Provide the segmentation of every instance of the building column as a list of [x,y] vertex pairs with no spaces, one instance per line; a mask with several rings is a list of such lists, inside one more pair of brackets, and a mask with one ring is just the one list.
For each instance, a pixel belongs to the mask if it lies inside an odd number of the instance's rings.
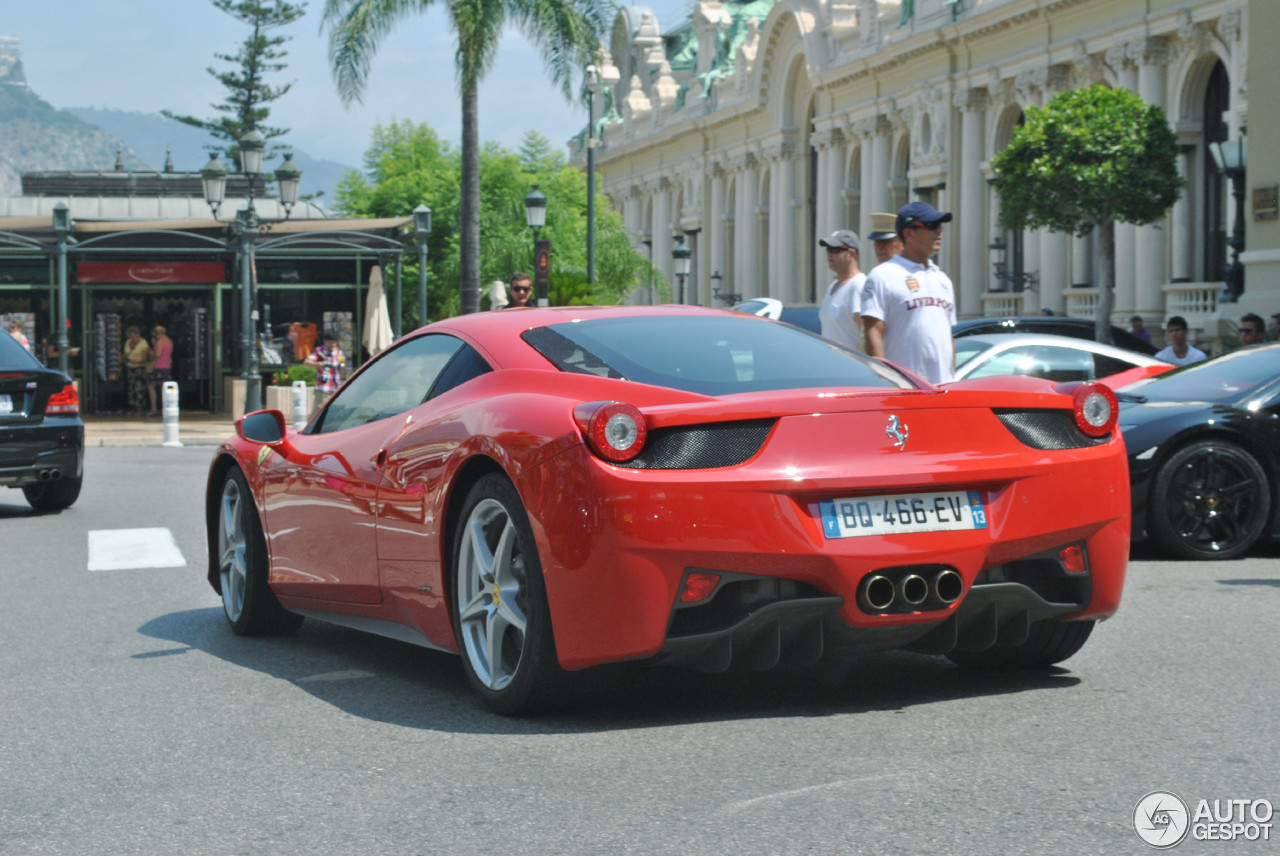
[[758,182],[751,155],[742,160],[737,179],[735,222],[734,268],[737,281],[733,290],[747,298],[762,296],[758,266],[759,237],[757,203]]
[[1041,230],[1040,235],[1040,284],[1039,288],[1040,308],[1051,308],[1055,313],[1062,314],[1065,309],[1065,300],[1064,293],[1067,283],[1067,267],[1070,238],[1069,234]]
[[[1146,316],[1164,313],[1164,300],[1162,286],[1167,279],[1166,230],[1167,221],[1163,219],[1152,224],[1135,228],[1134,267],[1134,309]],[[1166,65],[1169,53],[1166,40],[1160,36],[1139,41],[1135,46],[1135,59],[1138,64],[1137,83],[1139,96],[1150,105],[1166,109]]]
[[869,217],[870,213],[880,213],[884,209],[877,207],[879,201],[874,190],[877,180],[874,170],[871,135],[863,133],[859,138],[859,145],[860,155],[859,162],[859,204],[861,219],[859,235],[869,234],[871,229]]
[[678,302],[678,284],[674,275],[673,260],[671,254],[673,247],[673,236],[671,218],[671,193],[664,179],[653,193],[651,234],[653,258],[654,265],[664,274],[671,286],[672,292],[670,302]]
[[[837,177],[840,173],[840,166],[836,161],[836,149],[833,145],[835,133],[834,129],[825,129],[815,133],[810,139],[817,153],[816,199],[817,231],[819,238],[841,228],[851,228],[844,223],[839,211],[842,201],[842,181]],[[826,270],[825,250],[820,246],[816,245],[807,249],[813,255],[815,278],[819,281],[817,293],[822,294],[821,280]]]
[[[706,261],[708,289],[714,287],[716,281],[709,279],[712,273],[719,272],[723,275],[726,269],[725,260],[725,220],[724,216],[725,180],[723,170],[719,164],[713,164],[711,170],[709,211],[706,218],[707,236],[707,244]],[[708,305],[716,306],[718,302],[712,291]]]
[[1171,248],[1172,252],[1170,278],[1174,282],[1191,282],[1194,265],[1195,239],[1194,215],[1195,191],[1190,178],[1194,174],[1193,161],[1197,146],[1184,144],[1180,148],[1177,164],[1179,174],[1185,182],[1183,189],[1173,207],[1171,215]]
[[959,181],[959,208],[960,262],[956,284],[959,316],[973,317],[982,315],[982,294],[987,288],[986,271],[988,235],[983,213],[983,198],[986,194],[985,181],[981,168],[984,149],[984,124],[989,100],[986,89],[976,88],[958,94],[955,102],[962,115]]
[[[1114,300],[1112,306],[1113,318],[1127,317],[1133,313],[1136,295],[1135,284],[1136,227],[1131,224],[1116,222],[1114,226]],[[1137,71],[1124,46],[1108,51],[1108,64],[1117,70],[1117,79],[1119,86],[1138,92]]]
[[896,209],[891,208],[889,183],[892,176],[892,164],[890,151],[892,130],[888,121],[879,116],[871,140],[872,156],[871,175],[872,179],[870,187],[863,187],[863,198],[867,199],[869,194],[871,212],[890,212]]

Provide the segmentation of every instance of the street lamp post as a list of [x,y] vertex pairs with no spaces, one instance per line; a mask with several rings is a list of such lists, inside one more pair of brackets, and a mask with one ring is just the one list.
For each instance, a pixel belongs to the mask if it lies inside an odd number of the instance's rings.
[[593,64],[586,67],[585,74],[585,81],[588,94],[588,119],[586,140],[587,152],[587,225],[586,248],[586,280],[589,288],[595,283],[594,263],[595,259],[595,149],[594,100],[599,78],[597,67]]
[[418,272],[419,326],[423,326],[428,323],[427,270],[427,262],[428,254],[427,241],[431,228],[431,209],[424,204],[419,204],[413,211],[414,232],[417,244]]
[[53,226],[56,237],[58,304],[58,327],[56,346],[59,353],[59,370],[66,374],[69,370],[68,348],[69,302],[67,267],[67,247],[73,241],[70,237],[71,225],[70,210],[65,202],[59,202],[53,209]]
[[1027,272],[1009,271],[1007,263],[1007,246],[1001,236],[997,235],[987,247],[994,256],[993,268],[996,281],[1003,286],[1011,287],[1013,291],[1020,291],[1024,289],[1035,290],[1039,280],[1039,272]]
[[724,276],[717,270],[710,275],[713,287],[713,295],[718,299],[731,306],[741,301],[741,295],[730,291],[721,293]]
[[685,245],[685,235],[677,234],[674,239],[676,244],[672,251],[675,272],[679,282],[679,303],[683,304],[685,300],[685,280],[690,270],[690,261],[692,254],[692,249]]
[[1223,270],[1224,284],[1218,299],[1221,303],[1236,303],[1244,290],[1244,267],[1239,258],[1245,244],[1244,197],[1244,182],[1247,159],[1247,141],[1243,140],[1216,142],[1209,144],[1210,152],[1218,169],[1231,180],[1235,206],[1233,229],[1228,244],[1233,252],[1233,259]]
[[[245,382],[244,413],[250,413],[262,409],[257,336],[258,314],[254,284],[254,246],[262,222],[254,207],[256,180],[261,172],[266,145],[263,136],[254,129],[239,139],[240,167],[248,182],[246,206],[236,212],[233,228],[237,239],[241,266],[240,279],[242,378]],[[210,162],[200,171],[206,200],[216,217],[225,193],[227,168],[218,161],[216,152]],[[288,217],[297,199],[301,171],[292,161],[291,155],[286,155],[285,161],[274,174],[279,186],[279,200]]]
[[538,190],[539,186],[535,185],[524,199],[527,225],[533,230],[535,251],[534,280],[537,305],[541,307],[548,306],[549,274],[549,240],[539,240],[540,230],[545,226],[547,197]]

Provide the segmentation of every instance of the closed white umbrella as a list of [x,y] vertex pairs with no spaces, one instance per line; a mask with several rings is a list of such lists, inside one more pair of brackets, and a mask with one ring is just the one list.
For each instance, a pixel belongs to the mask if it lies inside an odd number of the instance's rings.
[[393,335],[387,303],[382,284],[382,274],[379,266],[374,265],[370,272],[368,293],[366,299],[365,322],[363,334],[363,342],[371,356],[376,355],[393,343]]

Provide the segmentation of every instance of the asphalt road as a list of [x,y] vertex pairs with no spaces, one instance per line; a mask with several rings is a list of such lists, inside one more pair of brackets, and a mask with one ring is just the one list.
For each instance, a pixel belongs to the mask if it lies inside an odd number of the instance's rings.
[[[294,637],[251,641],[233,636],[206,581],[200,494],[212,449],[90,448],[85,489],[79,504],[62,514],[35,515],[15,490],[0,490],[0,854],[628,854],[1143,853],[1131,819],[1139,798],[1166,789],[1188,801],[1266,798],[1280,804],[1280,663],[1280,548],[1266,547],[1240,562],[1188,563],[1136,552],[1121,608],[1061,670],[1017,675],[973,675],[937,658],[896,654],[787,674],[716,678],[665,670],[627,671],[580,710],[534,721],[496,718],[473,702],[456,658],[310,621]],[[89,531],[167,527],[187,566],[89,571]],[[1280,843],[1186,841],[1175,853],[1275,853]]]

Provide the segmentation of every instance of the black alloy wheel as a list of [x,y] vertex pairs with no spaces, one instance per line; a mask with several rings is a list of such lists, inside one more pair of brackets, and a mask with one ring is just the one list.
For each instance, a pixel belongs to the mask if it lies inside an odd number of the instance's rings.
[[1271,496],[1266,473],[1254,457],[1238,445],[1222,439],[1208,439],[1192,443],[1175,451],[1160,469],[1153,481],[1148,514],[1149,536],[1163,549],[1181,558],[1201,560],[1235,558],[1245,553],[1258,539],[1266,526],[1271,507]]
[[78,499],[82,485],[82,477],[74,477],[41,482],[23,487],[24,495],[31,506],[40,511],[56,511],[68,508]]

